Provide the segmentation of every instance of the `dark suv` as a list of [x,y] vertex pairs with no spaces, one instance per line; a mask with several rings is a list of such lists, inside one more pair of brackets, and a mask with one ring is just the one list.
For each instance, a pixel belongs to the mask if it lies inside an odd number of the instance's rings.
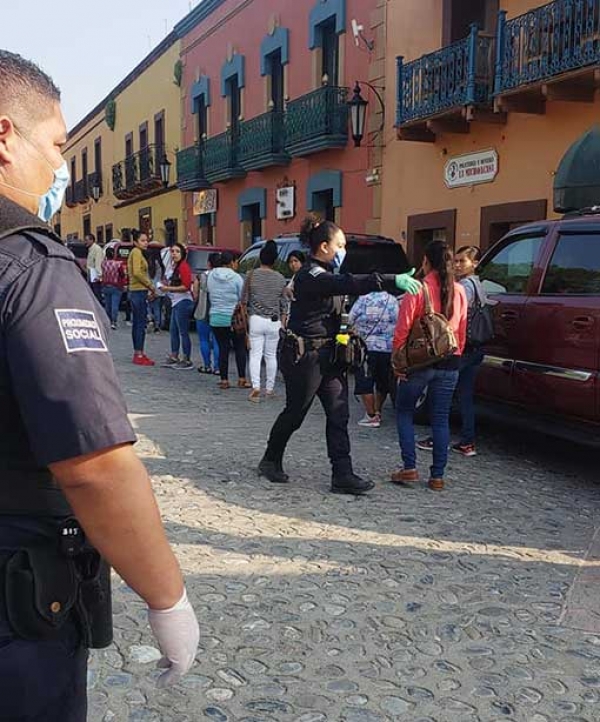
[[[410,267],[403,247],[391,239],[381,236],[346,233],[347,245],[347,256],[340,271],[358,274],[368,274],[375,271],[382,273],[395,274],[406,272]],[[291,275],[287,265],[287,260],[292,250],[300,250],[306,253],[307,249],[303,247],[297,235],[281,235],[274,239],[279,249],[279,256],[275,268],[287,277]],[[265,242],[261,241],[256,243],[245,251],[240,258],[239,272],[244,274],[259,264],[259,253]]]
[[527,225],[510,232],[485,254],[479,267],[479,274],[487,294],[494,304],[495,338],[486,347],[486,357],[478,378],[477,393],[491,411],[509,412],[511,420],[523,420],[552,434],[600,444],[600,209],[590,209],[573,217]]

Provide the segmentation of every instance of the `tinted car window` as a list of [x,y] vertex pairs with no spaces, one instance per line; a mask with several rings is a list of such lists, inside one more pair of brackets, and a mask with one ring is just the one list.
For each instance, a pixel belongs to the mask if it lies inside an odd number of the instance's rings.
[[600,236],[589,234],[569,235],[560,236],[545,277],[541,293],[550,294],[570,294],[575,295],[600,294]]
[[83,243],[76,243],[70,242],[66,245],[69,249],[77,259],[87,259],[88,251],[87,246]]
[[194,274],[196,274],[207,269],[208,265],[208,256],[212,252],[208,250],[192,249],[188,251],[187,260]]
[[396,274],[403,273],[410,269],[404,250],[400,245],[392,243],[380,243],[365,241],[349,241],[347,245],[347,255],[341,269],[342,273],[365,274],[376,272],[388,274]]
[[498,252],[489,257],[480,265],[478,273],[486,293],[490,295],[503,293],[516,294],[524,294],[544,237],[540,236],[520,236],[501,248]]

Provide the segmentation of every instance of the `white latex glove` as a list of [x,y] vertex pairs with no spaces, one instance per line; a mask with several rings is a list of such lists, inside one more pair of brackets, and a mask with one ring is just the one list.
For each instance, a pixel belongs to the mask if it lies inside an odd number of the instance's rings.
[[148,617],[151,628],[163,656],[156,665],[167,670],[157,679],[157,687],[162,688],[176,684],[189,670],[193,665],[199,642],[199,625],[195,614],[184,589],[183,598],[173,607],[166,610],[158,610],[148,609]]

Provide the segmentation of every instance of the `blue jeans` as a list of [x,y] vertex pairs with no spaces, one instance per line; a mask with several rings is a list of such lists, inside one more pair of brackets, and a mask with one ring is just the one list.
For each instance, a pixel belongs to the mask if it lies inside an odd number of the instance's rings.
[[161,321],[161,312],[163,299],[161,296],[157,296],[153,301],[149,303],[150,314],[152,318],[155,328],[159,328]]
[[404,469],[416,469],[416,447],[413,417],[416,404],[424,389],[428,386],[429,403],[433,441],[433,463],[431,467],[431,478],[443,478],[448,455],[448,447],[450,438],[449,419],[453,395],[459,376],[458,370],[452,370],[429,368],[410,373],[406,381],[398,382],[396,400],[396,410],[398,434]]
[[193,311],[194,305],[192,300],[186,299],[179,302],[172,308],[170,325],[171,351],[173,355],[178,355],[181,345],[184,357],[188,359],[191,357],[191,342],[189,334],[189,327],[191,315]]
[[118,315],[120,302],[122,295],[122,289],[114,286],[104,285],[103,287],[104,303],[105,309],[111,323],[112,324],[116,324],[118,320]]
[[133,291],[129,291],[128,295],[132,311],[132,338],[134,351],[139,352],[143,352],[144,348],[146,334],[147,312],[147,301],[148,291],[144,290],[137,290]]
[[[198,335],[200,352],[202,359],[203,365],[208,368],[219,369],[219,349],[218,344],[209,323],[205,320],[196,320],[196,327]],[[213,362],[211,363],[211,357]]]
[[456,388],[459,402],[461,418],[461,432],[460,443],[464,445],[474,444],[475,440],[475,422],[474,395],[475,379],[484,357],[483,351],[479,349],[464,354],[461,358],[458,383]]

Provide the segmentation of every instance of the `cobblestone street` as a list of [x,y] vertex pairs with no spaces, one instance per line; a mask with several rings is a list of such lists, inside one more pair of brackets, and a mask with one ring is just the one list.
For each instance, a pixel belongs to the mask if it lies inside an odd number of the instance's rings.
[[[155,650],[143,603],[115,578],[115,645],[92,655],[89,678],[91,722],[384,722],[403,719],[418,722],[592,722],[600,719],[600,541],[595,539],[599,490],[597,454],[554,441],[487,427],[482,431],[477,459],[451,458],[444,493],[430,492],[423,481],[414,489],[399,488],[386,481],[400,462],[393,413],[387,408],[380,430],[357,427],[362,407],[351,399],[351,434],[356,471],[378,482],[367,498],[330,495],[322,410],[317,403],[290,446],[284,463],[292,482],[282,488],[257,477],[255,468],[284,397],[254,406],[242,390],[217,391],[215,377],[170,369],[133,367],[129,328],[116,331],[111,344],[139,438],[138,450],[149,468],[168,531],[187,578],[188,593],[201,621],[201,646],[193,672],[176,688],[156,690]],[[148,338],[148,355],[160,362],[168,349],[166,333]],[[420,452],[419,467],[427,480],[427,452]]]

